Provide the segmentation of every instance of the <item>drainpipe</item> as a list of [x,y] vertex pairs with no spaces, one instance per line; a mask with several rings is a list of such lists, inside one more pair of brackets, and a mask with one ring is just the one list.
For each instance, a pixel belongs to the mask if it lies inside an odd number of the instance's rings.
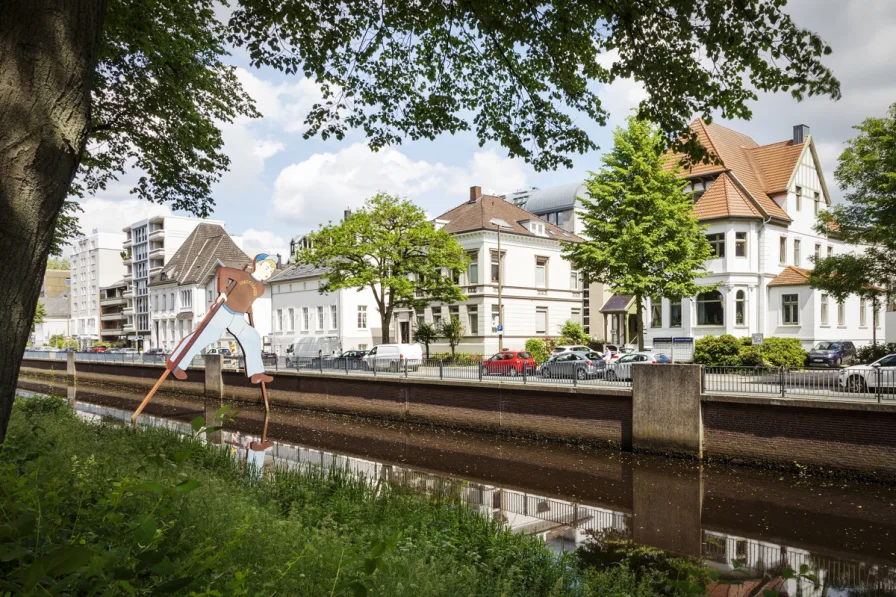
[[758,288],[759,292],[758,301],[758,316],[757,320],[759,325],[758,333],[766,334],[767,304],[768,300],[767,285],[764,284],[765,279],[764,270],[766,259],[766,255],[768,248],[764,241],[764,236],[765,226],[771,221],[771,215],[762,221],[758,232],[759,256],[758,268],[759,272]]

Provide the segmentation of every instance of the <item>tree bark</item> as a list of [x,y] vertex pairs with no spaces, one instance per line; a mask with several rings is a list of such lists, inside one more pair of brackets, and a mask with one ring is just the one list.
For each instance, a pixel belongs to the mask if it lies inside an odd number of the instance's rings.
[[0,4],[0,177],[0,339],[0,443],[5,438],[23,352],[27,342],[44,274],[56,220],[79,164],[87,139],[90,121],[90,84],[95,65],[107,0],[3,0]]
[[638,351],[644,351],[644,333],[643,310],[643,297],[638,295],[636,298],[636,316],[638,328]]

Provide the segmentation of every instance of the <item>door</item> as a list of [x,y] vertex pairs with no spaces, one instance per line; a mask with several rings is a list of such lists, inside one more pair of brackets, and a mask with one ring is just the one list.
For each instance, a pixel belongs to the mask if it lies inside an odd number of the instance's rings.
[[400,342],[403,344],[410,344],[410,321],[399,321],[400,337]]
[[637,343],[639,324],[637,314],[628,314],[628,336],[626,339],[626,343],[633,344]]

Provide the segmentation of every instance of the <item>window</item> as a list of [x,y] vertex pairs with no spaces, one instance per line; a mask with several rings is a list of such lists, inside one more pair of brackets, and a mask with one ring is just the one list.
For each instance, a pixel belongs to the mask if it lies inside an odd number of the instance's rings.
[[862,298],[860,301],[860,327],[867,327],[867,304],[866,299]]
[[275,323],[276,331],[283,331],[283,314],[282,309],[277,309],[276,314]]
[[500,323],[500,319],[499,306],[495,304],[491,306],[491,322],[492,332],[495,333],[497,332],[497,327]]
[[162,303],[161,310],[167,310],[167,295],[162,293],[161,298]]
[[782,296],[782,319],[783,325],[799,325],[799,306],[798,304],[799,294],[787,294]]
[[330,329],[334,330],[338,329],[338,322],[337,305],[331,305],[330,310],[331,320],[331,324]]
[[295,329],[295,313],[294,308],[289,308],[287,311],[287,319],[288,331],[293,332]]
[[478,260],[479,252],[471,252],[467,254],[470,259],[470,262],[468,266],[468,285],[478,284]]
[[725,242],[723,233],[719,233],[717,234],[711,234],[706,236],[707,240],[712,248],[714,253],[714,257],[719,258],[725,256]]
[[736,232],[735,236],[736,238],[736,257],[747,257],[747,232]]
[[181,299],[182,307],[192,307],[192,292],[189,290],[181,290]]
[[574,291],[579,290],[579,272],[571,269],[570,276],[570,289]]
[[441,307],[432,307],[433,319],[433,325],[437,326],[441,325],[442,317]]
[[479,331],[478,316],[478,305],[467,305],[468,325],[468,329],[471,335],[478,335]]
[[536,307],[535,330],[535,334],[546,334],[547,330],[547,307]]
[[817,243],[815,245],[814,256],[816,264],[821,258],[821,245]]
[[821,326],[829,326],[829,298],[827,294],[821,294],[821,308],[820,312],[821,318]]
[[535,278],[535,286],[538,288],[546,288],[546,282],[547,258],[541,257],[536,257]]
[[499,256],[497,251],[490,251],[491,274],[491,283],[498,283],[500,279],[500,269]]
[[721,293],[717,291],[705,292],[697,295],[697,320],[698,325],[724,325],[724,310]]
[[417,328],[418,328],[426,323],[425,312],[425,310],[416,314],[417,324]]
[[214,302],[213,301],[213,292],[210,288],[207,292],[207,299],[208,303]]
[[828,246],[827,249],[827,257],[832,257],[834,254],[834,250],[833,246]]
[[814,213],[816,216],[819,212],[820,208],[820,193],[818,192],[814,192]]
[[326,329],[325,318],[325,312],[323,306],[318,306],[317,308],[318,330],[322,330]]
[[735,325],[742,326],[746,326],[747,324],[746,294],[744,290],[737,290],[735,297]]
[[800,266],[801,258],[801,241],[794,239],[794,265],[798,267]]
[[798,185],[795,190],[795,205],[797,211],[801,211],[801,206],[802,188]]
[[682,317],[681,298],[670,299],[670,327],[682,327]]
[[845,306],[843,301],[838,301],[838,326],[845,326]]
[[357,321],[357,325],[358,329],[367,329],[367,307],[363,305],[358,306]]
[[650,298],[651,308],[651,328],[658,328],[662,327],[662,305],[661,298],[657,297]]
[[782,236],[779,241],[779,263],[782,265],[786,264],[787,258],[787,241],[786,237]]
[[310,316],[308,307],[302,307],[302,331],[309,331],[310,327]]

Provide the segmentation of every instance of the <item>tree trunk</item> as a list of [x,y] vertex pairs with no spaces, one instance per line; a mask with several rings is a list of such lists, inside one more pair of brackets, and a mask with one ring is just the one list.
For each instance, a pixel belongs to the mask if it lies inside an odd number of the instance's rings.
[[90,88],[107,0],[3,0],[0,5],[0,146],[0,281],[0,410],[0,443],[4,439],[12,407],[22,354],[26,345],[43,278],[56,220],[78,166],[86,143],[90,122]]
[[636,317],[638,329],[638,347],[639,351],[644,351],[644,333],[643,310],[643,298],[640,296],[636,296]]
[[381,317],[381,325],[382,329],[381,336],[381,344],[391,344],[391,327],[392,311],[384,309],[380,311]]

